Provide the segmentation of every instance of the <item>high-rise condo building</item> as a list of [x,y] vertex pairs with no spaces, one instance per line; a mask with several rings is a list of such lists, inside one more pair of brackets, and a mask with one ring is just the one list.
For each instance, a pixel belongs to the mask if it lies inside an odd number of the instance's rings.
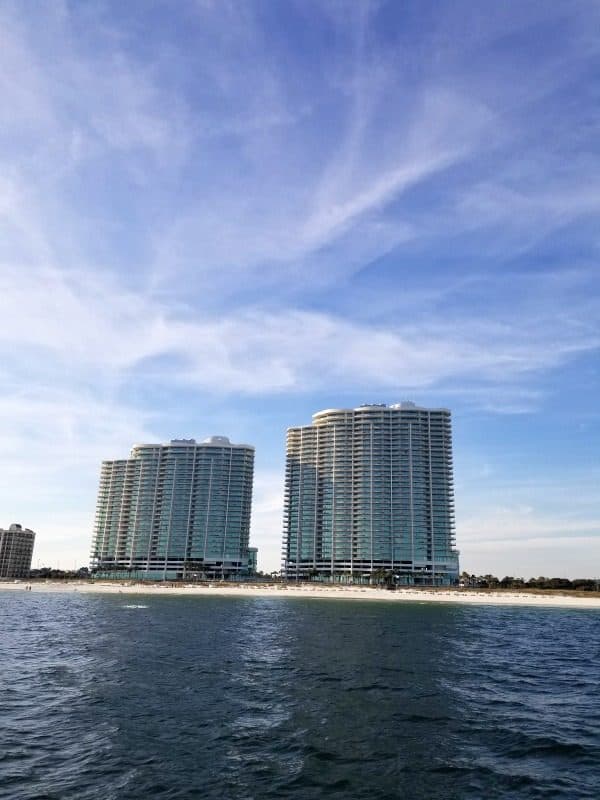
[[30,571],[35,538],[35,533],[29,529],[25,529],[19,524],[11,524],[8,529],[0,529],[0,578],[28,578]]
[[213,436],[198,444],[194,439],[174,440],[166,444],[140,444],[134,446],[128,459],[102,462],[91,557],[92,568],[100,575],[106,574],[163,579],[184,578],[195,575],[224,577],[247,573],[249,568],[249,537],[254,459],[254,448],[247,445],[233,444],[225,436]]
[[315,414],[311,425],[289,428],[287,436],[287,451],[283,545],[283,570],[289,578],[324,577],[336,580],[364,580],[374,575],[400,583],[442,585],[454,582],[458,576],[458,553],[455,548],[451,418],[448,409],[428,409],[404,402],[396,405],[366,405],[353,409],[330,409]]

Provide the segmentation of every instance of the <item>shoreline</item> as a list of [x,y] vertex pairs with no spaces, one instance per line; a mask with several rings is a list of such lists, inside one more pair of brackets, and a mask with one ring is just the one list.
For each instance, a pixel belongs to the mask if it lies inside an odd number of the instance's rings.
[[407,587],[391,591],[383,588],[362,586],[316,586],[312,585],[286,586],[275,584],[248,584],[240,586],[184,584],[180,586],[164,584],[129,584],[125,582],[49,581],[42,582],[30,581],[0,582],[0,591],[25,592],[28,585],[34,593],[124,594],[135,595],[205,597],[209,596],[238,597],[261,597],[364,600],[390,602],[444,603],[593,609],[600,610],[600,597],[570,596],[566,594],[538,594],[508,590],[503,591],[423,587],[419,588]]

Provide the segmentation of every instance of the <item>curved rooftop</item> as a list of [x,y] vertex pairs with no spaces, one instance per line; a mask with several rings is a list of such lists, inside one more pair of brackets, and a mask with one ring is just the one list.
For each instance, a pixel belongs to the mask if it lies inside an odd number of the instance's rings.
[[445,412],[449,413],[449,409],[445,408],[429,408],[417,405],[411,401],[401,401],[401,402],[388,405],[384,403],[374,403],[364,404],[354,408],[335,408],[325,409],[312,415],[313,421],[332,415],[337,415],[378,411],[424,411]]

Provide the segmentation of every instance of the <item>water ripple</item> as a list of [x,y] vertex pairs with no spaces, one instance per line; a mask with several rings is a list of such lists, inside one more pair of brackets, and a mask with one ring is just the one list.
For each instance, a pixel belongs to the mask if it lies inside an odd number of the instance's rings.
[[9,800],[193,800],[286,798],[313,800],[317,797],[381,800],[409,796],[413,800],[488,798],[595,798],[600,797],[600,620],[596,612],[553,609],[395,605],[339,601],[317,602],[271,598],[155,598],[134,606],[109,596],[0,593],[0,797]]

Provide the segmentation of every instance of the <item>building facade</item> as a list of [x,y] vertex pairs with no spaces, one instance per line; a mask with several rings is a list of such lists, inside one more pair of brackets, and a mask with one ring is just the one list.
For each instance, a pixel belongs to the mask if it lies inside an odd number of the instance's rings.
[[35,539],[35,534],[32,530],[24,528],[19,524],[11,524],[8,529],[0,529],[0,578],[25,578],[29,577]]
[[193,440],[173,440],[166,444],[142,444],[134,446],[128,459],[102,462],[91,557],[91,568],[100,575],[164,579],[242,575],[247,573],[254,460],[254,447],[233,444],[225,436],[213,436],[200,443]]
[[451,416],[447,409],[428,409],[404,402],[396,405],[367,405],[352,409],[325,410],[314,415],[311,425],[289,428],[287,438],[282,569],[287,578],[320,578],[360,581],[384,578],[399,584],[448,585],[458,578],[458,553],[455,549]]

